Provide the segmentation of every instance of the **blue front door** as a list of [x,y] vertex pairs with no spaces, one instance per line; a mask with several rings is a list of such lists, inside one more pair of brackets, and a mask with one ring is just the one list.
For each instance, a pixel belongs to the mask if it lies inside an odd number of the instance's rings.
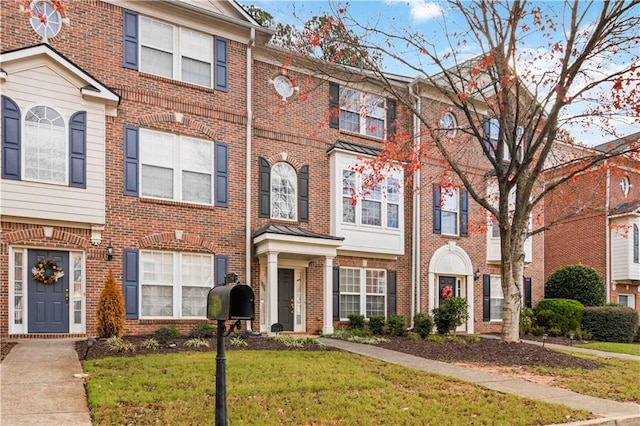
[[62,267],[64,275],[51,284],[46,284],[33,278],[31,269],[28,273],[28,333],[69,333],[69,254],[65,252],[40,250],[28,250],[28,262],[29,268],[33,268],[38,259],[53,259],[57,265]]

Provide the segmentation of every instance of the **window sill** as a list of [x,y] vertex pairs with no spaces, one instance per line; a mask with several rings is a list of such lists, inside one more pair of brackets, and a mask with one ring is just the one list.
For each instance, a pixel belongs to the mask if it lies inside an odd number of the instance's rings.
[[144,203],[164,205],[182,207],[186,207],[196,209],[214,210],[216,207],[213,205],[192,203],[186,202],[152,198],[139,197],[140,201]]

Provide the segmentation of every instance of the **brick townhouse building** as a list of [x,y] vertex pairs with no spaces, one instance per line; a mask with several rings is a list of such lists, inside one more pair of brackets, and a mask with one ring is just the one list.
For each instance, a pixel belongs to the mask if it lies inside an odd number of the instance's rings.
[[[602,276],[608,302],[621,304],[640,311],[640,258],[639,254],[640,202],[640,175],[638,162],[627,155],[609,159],[600,167],[579,175],[563,188],[548,197],[545,217],[551,221],[582,208],[580,212],[557,224],[545,232],[544,263],[545,279],[559,267],[581,263],[593,267]],[[575,158],[580,158],[582,150],[587,155],[615,150],[622,152],[636,146],[640,138],[640,132],[625,137],[598,145],[590,149],[585,148],[576,152],[576,147],[571,149]]]
[[[276,322],[289,332],[330,333],[351,313],[411,316],[437,307],[441,288],[448,285],[470,301],[470,319],[461,329],[465,333],[499,331],[501,324],[499,268],[499,247],[486,212],[470,200],[462,187],[443,196],[435,160],[425,161],[420,193],[407,188],[402,168],[384,170],[382,180],[354,204],[352,194],[360,192],[369,172],[352,168],[380,152],[383,139],[396,132],[415,133],[413,117],[397,113],[397,100],[364,84],[346,83],[352,79],[323,79],[304,67],[283,67],[283,56],[266,45],[271,31],[261,27],[233,1],[102,1],[64,2],[64,11],[46,0],[30,3],[32,16],[11,0],[1,0],[2,178],[0,182],[0,336],[93,336],[99,294],[110,270],[122,287],[126,308],[126,334],[136,334],[172,324],[185,331],[205,319],[206,293],[229,272],[236,272],[241,282],[251,284],[256,296],[256,319],[245,326],[267,334]],[[527,304],[542,298],[542,237],[533,237],[527,244],[525,294]],[[428,113],[446,120],[456,119],[446,104],[434,101],[423,81],[418,94],[431,104]],[[390,76],[400,93],[407,93],[413,78]],[[49,282],[37,272],[54,265],[63,271]],[[470,232],[470,222],[484,223],[484,232]],[[370,106],[363,115],[358,106],[363,103]],[[40,11],[48,17],[44,24],[38,17]]]

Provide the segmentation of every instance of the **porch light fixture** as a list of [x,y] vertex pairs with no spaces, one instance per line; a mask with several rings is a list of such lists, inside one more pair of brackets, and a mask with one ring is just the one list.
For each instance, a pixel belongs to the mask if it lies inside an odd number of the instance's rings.
[[112,242],[110,242],[106,249],[107,259],[107,260],[111,261],[113,259],[115,251],[111,243]]
[[479,267],[474,273],[474,280],[475,280],[479,279],[481,275]]

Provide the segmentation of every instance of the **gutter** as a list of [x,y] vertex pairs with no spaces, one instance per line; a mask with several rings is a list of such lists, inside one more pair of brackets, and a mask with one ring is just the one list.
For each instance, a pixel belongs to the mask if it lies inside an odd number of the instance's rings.
[[[610,280],[611,276],[611,262],[610,255],[611,257],[610,236],[610,219],[609,215],[610,205],[610,193],[611,177],[610,168],[607,166],[606,187],[605,216],[605,246],[606,259],[605,257],[606,265],[605,279],[606,281],[605,285],[606,289],[606,302],[610,304],[610,290],[611,284]],[[605,166],[607,165],[607,161],[605,161]]]
[[[412,288],[411,295],[411,307],[410,328],[414,328],[414,319],[416,312],[420,312],[421,300],[420,277],[421,277],[420,260],[420,206],[421,200],[420,196],[421,170],[419,169],[414,172],[413,185],[412,231],[411,284]],[[421,142],[420,129],[420,120],[418,115],[414,114],[414,147],[418,146]],[[421,101],[420,96],[414,93],[414,85],[419,81],[416,79],[409,84],[409,93],[416,101],[416,108],[419,115],[421,112]]]
[[[250,27],[250,39],[247,46],[246,67],[247,72],[246,81],[246,104],[247,112],[246,135],[246,142],[245,146],[246,150],[245,169],[246,167],[245,184],[245,258],[245,275],[247,284],[251,285],[252,242],[251,237],[251,176],[252,164],[251,160],[252,156],[252,121],[253,117],[252,110],[252,49],[255,45],[255,29]],[[251,331],[251,321],[246,321],[246,327],[247,331]]]

